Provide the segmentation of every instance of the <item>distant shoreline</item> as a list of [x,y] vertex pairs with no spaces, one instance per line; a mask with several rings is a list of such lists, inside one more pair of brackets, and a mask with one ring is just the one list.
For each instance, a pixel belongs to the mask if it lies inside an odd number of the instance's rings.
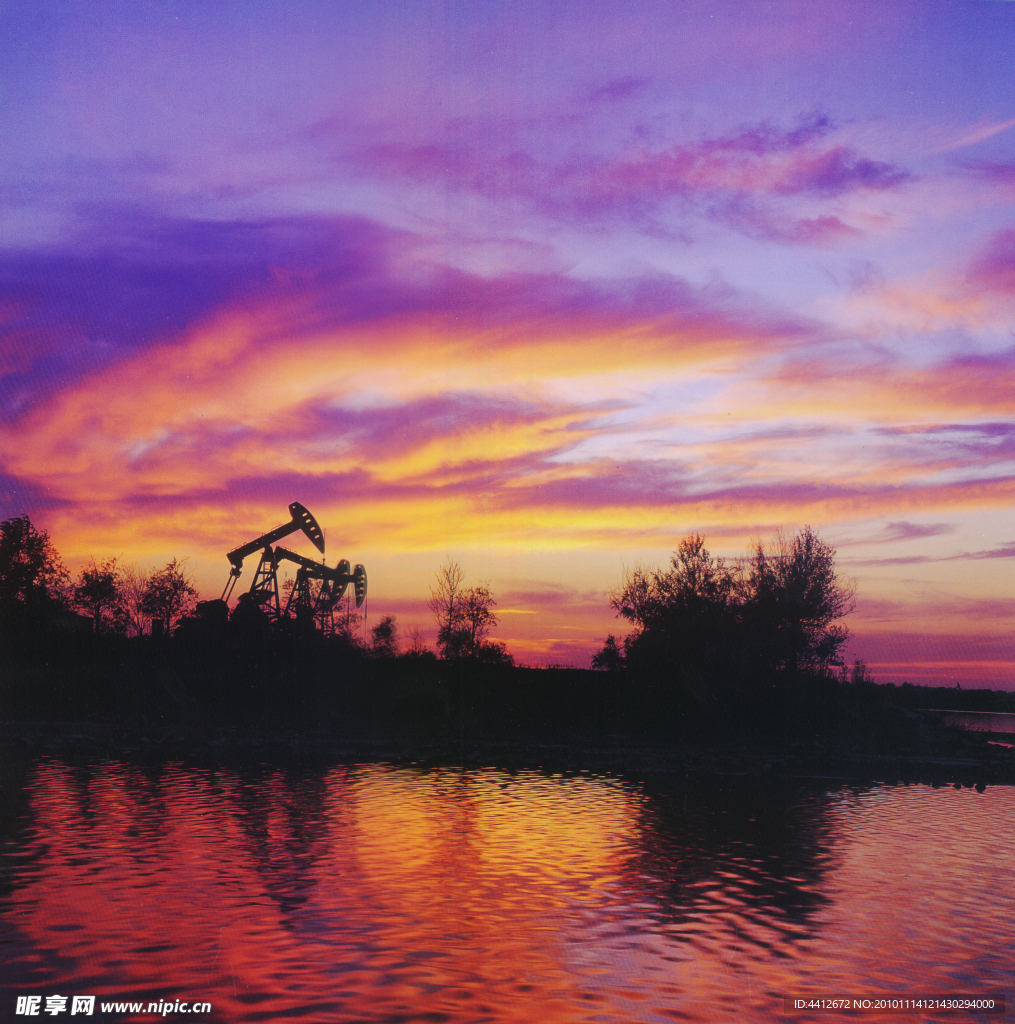
[[933,750],[920,753],[871,753],[847,749],[819,739],[808,743],[737,738],[728,742],[707,741],[679,744],[633,743],[620,737],[594,744],[575,742],[545,742],[474,737],[461,744],[353,722],[346,728],[295,728],[162,726],[146,729],[114,723],[15,721],[0,721],[0,755],[7,765],[53,758],[78,763],[127,762],[151,765],[177,763],[217,770],[254,764],[279,768],[330,764],[387,763],[429,768],[531,770],[619,774],[673,773],[868,784],[920,784],[977,788],[993,785],[1015,785],[1015,751],[989,746],[983,734],[944,734]]

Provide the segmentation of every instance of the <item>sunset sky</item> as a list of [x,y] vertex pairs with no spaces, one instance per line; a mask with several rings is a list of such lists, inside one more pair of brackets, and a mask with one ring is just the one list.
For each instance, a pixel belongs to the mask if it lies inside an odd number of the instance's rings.
[[682,537],[699,532],[714,553],[734,557],[781,528],[814,527],[858,586],[849,656],[866,658],[878,679],[1015,688],[1015,4],[998,0],[768,3],[428,2],[0,2],[0,324],[0,517],[29,513],[74,571],[92,555],[152,567],[185,556],[204,597],[219,597],[229,569],[224,553],[287,520],[290,501],[305,503],[326,530],[329,565],[344,557],[368,567],[371,620],[387,612],[434,635],[424,601],[434,572],[450,555],[472,583],[489,582],[499,604],[496,634],[521,663],[585,665],[608,631],[623,633],[607,602],[628,567],[663,565]]

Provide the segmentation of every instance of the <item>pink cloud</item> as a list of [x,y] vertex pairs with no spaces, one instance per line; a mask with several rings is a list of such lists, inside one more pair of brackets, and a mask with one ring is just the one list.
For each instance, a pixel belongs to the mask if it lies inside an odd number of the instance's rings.
[[967,283],[973,288],[986,288],[1006,296],[1015,296],[1015,229],[1007,229],[994,234],[981,254],[971,265],[967,274]]
[[[971,561],[1015,558],[1015,541],[993,548],[937,556],[929,555],[919,555],[857,560],[852,561],[853,565],[868,567],[909,565],[959,561]],[[977,614],[988,614],[987,608],[979,608]],[[997,609],[993,605],[990,614],[996,613]]]
[[729,226],[748,237],[784,243],[822,245],[829,245],[850,238],[860,237],[863,233],[844,222],[837,216],[826,216],[814,218],[799,218],[775,211],[763,205],[738,197],[724,203],[715,203],[709,207],[708,212],[711,219]]
[[[791,353],[772,375],[770,383],[783,408],[803,411],[793,400],[793,392],[810,409],[831,410],[882,409],[880,431],[914,435],[927,434],[946,438],[954,451],[973,448],[1001,450],[1010,443],[1013,436],[1007,424],[1001,434],[996,430],[997,418],[1015,411],[1015,346],[992,352],[969,352],[946,357],[929,366],[907,366],[901,357],[884,350],[869,350],[860,354]],[[990,418],[986,423],[943,424],[938,417],[949,416],[954,423],[961,415]],[[933,450],[922,440],[913,443],[925,451]]]
[[[127,363],[160,346],[184,344],[192,334],[228,317],[261,321],[257,338],[244,348],[243,358],[298,345],[310,335],[332,334],[332,351],[360,345],[363,332],[372,332],[372,345],[394,353],[418,343],[419,331],[434,331],[463,340],[473,354],[479,349],[541,348],[624,332],[630,361],[706,351],[720,337],[732,353],[798,342],[818,330],[816,325],[751,303],[725,286],[694,287],[672,276],[584,282],[561,273],[504,274],[488,278],[433,264],[421,254],[426,239],[358,218],[292,218],[258,221],[194,222],[161,218],[146,221],[110,210],[96,215],[90,238],[31,254],[6,252],[0,259],[0,282],[10,297],[0,317],[0,415],[15,422],[104,368]],[[223,354],[215,358],[224,373],[228,358]],[[611,358],[619,358],[616,341],[610,340]]]

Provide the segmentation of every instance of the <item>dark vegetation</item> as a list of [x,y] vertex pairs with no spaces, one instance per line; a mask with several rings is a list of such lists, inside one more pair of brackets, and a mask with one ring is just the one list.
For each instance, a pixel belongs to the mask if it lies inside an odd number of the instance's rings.
[[612,603],[633,629],[622,641],[610,636],[589,670],[522,668],[489,635],[497,620],[488,586],[466,587],[460,567],[449,561],[438,573],[429,604],[437,625],[438,653],[428,650],[414,631],[405,643],[392,616],[381,618],[364,642],[353,618],[337,624],[330,636],[295,618],[271,623],[257,608],[241,603],[231,616],[223,601],[198,602],[184,564],[175,560],[147,575],[113,560],[89,564],[72,581],[45,533],[22,516],[0,524],[0,715],[9,722],[104,722],[139,732],[236,727],[250,729],[331,729],[348,736],[386,733],[445,750],[499,743],[562,744],[601,750],[766,746],[770,750],[820,749],[840,756],[1007,756],[1006,750],[943,729],[925,708],[1015,711],[1012,694],[876,684],[862,663],[840,664],[847,634],[840,621],[853,606],[853,587],[835,572],[834,552],[809,529],[730,565],[710,555],[698,536],[682,541],[667,570],[630,572]]
[[834,680],[848,632],[837,622],[853,608],[853,587],[836,574],[833,551],[807,527],[790,542],[780,537],[772,550],[759,545],[750,559],[731,565],[711,556],[698,536],[682,540],[667,571],[633,571],[611,602],[617,613],[636,627],[620,645],[610,637],[594,664],[615,672],[626,668],[628,677],[644,681],[639,695],[645,713],[706,728],[726,726],[734,718],[757,722],[798,724],[801,712],[812,718],[839,687]]

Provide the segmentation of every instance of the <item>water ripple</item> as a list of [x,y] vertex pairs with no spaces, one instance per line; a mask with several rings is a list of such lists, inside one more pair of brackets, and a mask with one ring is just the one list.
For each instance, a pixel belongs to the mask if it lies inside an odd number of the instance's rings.
[[154,768],[111,761],[84,769],[46,760],[34,766],[0,832],[0,983],[6,991],[43,994],[69,991],[122,1000],[188,996],[212,1001],[215,1019],[254,1022],[293,1016],[316,1021],[660,1021],[767,1020],[781,1012],[783,994],[897,993],[911,990],[976,993],[1008,986],[1015,889],[1009,862],[1015,839],[1015,790],[990,788],[985,794],[925,787],[831,788],[777,780],[626,779],[478,769],[419,770],[373,763],[301,772],[272,769],[201,771],[170,763]]

